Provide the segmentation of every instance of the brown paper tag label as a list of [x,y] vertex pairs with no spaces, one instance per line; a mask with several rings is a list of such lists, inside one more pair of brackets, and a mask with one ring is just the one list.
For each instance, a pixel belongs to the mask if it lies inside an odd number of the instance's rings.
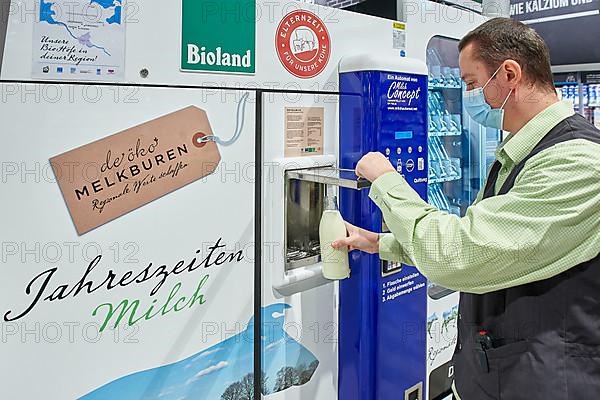
[[289,157],[310,156],[323,154],[323,139],[324,107],[285,107],[285,149],[284,156]]
[[202,144],[199,139],[213,134],[205,110],[192,106],[147,122],[51,158],[50,162],[77,231],[81,235],[156,199],[214,172],[221,158],[217,145],[211,141]]

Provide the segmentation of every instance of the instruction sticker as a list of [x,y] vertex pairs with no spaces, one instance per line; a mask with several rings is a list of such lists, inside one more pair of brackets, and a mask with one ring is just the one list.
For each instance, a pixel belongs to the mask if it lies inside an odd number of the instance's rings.
[[292,157],[318,155],[323,155],[323,131],[324,111],[324,107],[285,107],[285,157]]
[[406,55],[405,50],[406,52],[406,24],[399,22],[393,22],[393,33],[392,37],[393,49],[400,51],[400,55],[404,57]]
[[203,177],[213,173],[221,159],[217,144],[211,141],[206,142],[201,139],[213,134],[205,110],[191,106],[120,132],[51,158],[50,162],[78,234],[81,235],[156,199]]

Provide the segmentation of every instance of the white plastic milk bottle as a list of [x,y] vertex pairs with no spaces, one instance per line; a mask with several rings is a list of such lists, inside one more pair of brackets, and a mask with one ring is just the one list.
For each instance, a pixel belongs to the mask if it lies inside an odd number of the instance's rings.
[[337,280],[349,278],[350,272],[347,248],[335,249],[331,246],[332,242],[346,237],[346,226],[340,213],[337,206],[337,200],[335,196],[326,196],[324,211],[320,223],[319,230],[321,254],[324,277],[331,280]]

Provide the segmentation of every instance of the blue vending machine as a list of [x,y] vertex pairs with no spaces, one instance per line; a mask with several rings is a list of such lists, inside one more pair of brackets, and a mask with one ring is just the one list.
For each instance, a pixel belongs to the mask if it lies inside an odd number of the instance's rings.
[[[340,283],[339,400],[420,400],[426,398],[426,350],[427,280],[414,267],[383,261],[378,256],[352,251],[350,261],[351,277]],[[428,72],[426,64],[418,60],[396,57],[386,58],[369,55],[360,55],[343,59],[340,64],[340,169],[353,169],[364,154],[375,150],[383,153],[419,194],[426,200],[428,191]],[[368,191],[340,190],[340,209],[345,219],[351,223],[372,231],[385,232],[386,228],[381,212],[368,196]]]

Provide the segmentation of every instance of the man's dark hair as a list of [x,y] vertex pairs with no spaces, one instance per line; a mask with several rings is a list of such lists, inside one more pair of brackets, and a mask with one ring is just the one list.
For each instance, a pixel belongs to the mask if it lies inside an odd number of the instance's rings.
[[463,37],[459,44],[459,52],[470,44],[474,44],[474,54],[488,67],[491,75],[506,59],[511,59],[519,63],[524,73],[524,79],[544,90],[553,91],[555,87],[551,70],[549,50],[544,41],[535,30],[518,21],[508,18],[494,18],[484,23]]

